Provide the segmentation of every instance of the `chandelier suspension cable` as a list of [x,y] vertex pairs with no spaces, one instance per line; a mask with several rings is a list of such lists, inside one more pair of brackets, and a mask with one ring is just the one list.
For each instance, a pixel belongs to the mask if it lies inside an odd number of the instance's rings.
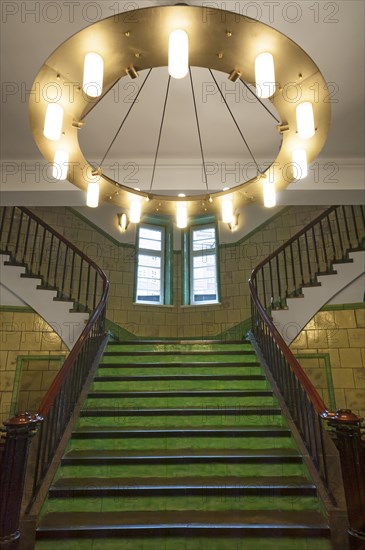
[[160,144],[161,139],[162,131],[165,115],[167,102],[169,91],[171,77],[169,74],[167,85],[166,92],[163,109],[162,116],[160,124],[159,133],[156,151],[155,155],[153,168],[150,185],[149,192],[151,192],[153,184],[154,179],[157,160]]
[[276,122],[280,124],[281,121],[275,116],[265,104],[255,93],[247,84],[244,80],[240,79],[239,80],[243,86],[244,85],[248,91],[252,94],[261,105],[271,116]]
[[152,68],[150,68],[147,74],[132,103],[128,110],[119,127],[110,144],[100,162],[100,167],[101,167],[110,150],[119,134],[129,114],[136,102],[152,70]]
[[192,95],[193,101],[198,133],[200,148],[203,168],[204,178],[207,191],[209,191],[208,186],[208,182],[206,170],[204,154],[201,135],[198,115],[195,95],[193,83],[192,76],[191,68],[189,66],[189,73],[192,92]]
[[262,172],[244,136],[231,110],[217,81],[211,69],[209,67],[209,71],[214,81],[229,112],[241,136],[242,140],[243,140],[248,151],[256,167],[259,174],[263,173]]

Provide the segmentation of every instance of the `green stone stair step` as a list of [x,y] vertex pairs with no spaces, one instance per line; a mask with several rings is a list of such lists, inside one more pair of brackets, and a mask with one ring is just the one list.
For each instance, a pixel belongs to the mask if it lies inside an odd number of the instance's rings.
[[252,478],[236,477],[205,477],[167,478],[132,478],[128,479],[114,478],[60,478],[52,485],[49,491],[49,498],[58,498],[62,497],[71,498],[82,496],[165,496],[186,496],[191,495],[206,496],[254,496],[259,495],[272,496],[277,495],[316,496],[316,487],[304,477],[296,476],[272,477],[262,477],[256,476]]
[[139,416],[221,416],[261,415],[263,416],[270,415],[281,415],[281,409],[277,407],[258,408],[252,407],[222,407],[220,408],[162,408],[158,409],[154,408],[148,408],[130,409],[124,408],[82,409],[80,412],[80,417],[84,417],[88,416],[92,417]]
[[94,382],[122,382],[135,381],[139,382],[150,381],[202,381],[219,380],[223,381],[242,380],[262,381],[267,379],[263,374],[255,374],[237,375],[239,374],[227,375],[222,374],[220,375],[190,375],[176,374],[174,375],[131,375],[127,376],[109,375],[98,375],[94,378]]
[[239,428],[234,427],[200,428],[188,429],[190,428],[176,429],[172,428],[154,429],[153,428],[143,429],[103,427],[95,426],[96,427],[80,428],[72,432],[72,439],[115,439],[119,438],[123,439],[132,438],[173,438],[180,437],[184,438],[221,437],[251,437],[260,438],[273,437],[277,438],[288,437],[292,434],[288,428],[280,427],[266,426]]
[[83,537],[87,538],[99,536],[139,537],[144,536],[154,537],[169,536],[210,536],[247,537],[263,537],[263,532],[269,537],[308,537],[312,536],[321,537],[329,537],[329,530],[321,515],[317,512],[246,511],[208,512],[193,511],[137,512],[126,512],[122,514],[118,512],[90,512],[86,513],[68,512],[49,514],[42,519],[37,532],[38,538],[51,537]]
[[173,452],[162,451],[136,452],[116,450],[108,450],[70,451],[62,458],[62,465],[109,465],[120,464],[131,465],[140,464],[144,465],[165,464],[183,464],[212,463],[227,463],[242,464],[246,463],[275,464],[279,463],[288,464],[302,464],[302,456],[294,449],[277,449],[254,450],[239,450],[181,449]]

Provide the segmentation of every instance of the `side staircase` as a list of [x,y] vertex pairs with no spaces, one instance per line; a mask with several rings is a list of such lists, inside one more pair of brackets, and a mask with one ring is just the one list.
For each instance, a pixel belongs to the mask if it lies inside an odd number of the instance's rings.
[[109,343],[103,356],[42,510],[37,532],[36,550],[86,549],[151,550],[197,550],[209,543],[210,550],[331,549],[330,532],[322,505],[270,385],[250,342],[186,341],[179,342],[165,341]]

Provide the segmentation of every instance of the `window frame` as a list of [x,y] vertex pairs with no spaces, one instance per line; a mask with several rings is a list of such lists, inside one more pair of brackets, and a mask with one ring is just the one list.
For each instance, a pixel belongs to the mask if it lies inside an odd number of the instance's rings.
[[[220,284],[219,261],[219,236],[217,222],[215,217],[211,216],[208,217],[196,218],[182,234],[182,279],[183,283],[182,294],[182,305],[189,306],[194,306],[215,305],[220,303]],[[197,230],[207,229],[213,227],[215,235],[215,248],[211,251],[207,251],[207,255],[215,255],[216,300],[212,300],[198,301],[194,299],[194,258],[203,252],[198,250],[194,254],[193,245],[193,232]]]
[[[171,222],[167,217],[159,216],[144,216],[143,220],[137,225],[135,251],[136,249],[134,276],[134,304],[146,306],[168,306],[172,305],[173,293],[172,294],[173,268],[172,262],[173,254],[173,238]],[[154,257],[161,257],[160,301],[138,300],[138,279],[139,257],[140,253]],[[156,251],[139,247],[140,233],[141,228],[161,231],[161,251]]]

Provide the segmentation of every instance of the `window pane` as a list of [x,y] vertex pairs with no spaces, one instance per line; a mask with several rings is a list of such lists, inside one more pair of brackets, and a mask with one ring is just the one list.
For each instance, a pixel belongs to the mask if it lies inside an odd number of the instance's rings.
[[138,265],[141,266],[147,267],[160,268],[161,266],[161,258],[157,256],[153,256],[149,255],[139,254],[138,257]]
[[193,251],[199,251],[210,250],[215,249],[216,244],[215,241],[215,228],[214,227],[210,228],[199,229],[193,230],[192,236],[193,244]]
[[139,248],[142,249],[161,251],[162,247],[162,245],[161,241],[144,239],[140,238],[139,241]]
[[192,289],[192,294],[191,298],[193,303],[202,303],[217,302],[218,298],[217,283],[216,250],[216,231],[214,226],[199,228],[192,230],[192,263],[191,267]]
[[138,244],[139,248],[150,250],[162,251],[162,230],[158,229],[153,229],[141,226],[139,230],[139,240]]
[[161,276],[161,270],[159,269],[141,266],[138,266],[138,288],[139,286],[139,279],[141,278],[145,278],[151,281],[151,284],[156,284],[157,281],[157,283],[159,288]]
[[140,227],[139,233],[139,237],[142,238],[152,240],[161,241],[162,237],[162,231],[158,229],[152,229],[144,227]]
[[201,254],[193,257],[193,268],[195,269],[201,267],[205,267],[214,266],[215,268],[216,262],[216,258],[215,254]]

